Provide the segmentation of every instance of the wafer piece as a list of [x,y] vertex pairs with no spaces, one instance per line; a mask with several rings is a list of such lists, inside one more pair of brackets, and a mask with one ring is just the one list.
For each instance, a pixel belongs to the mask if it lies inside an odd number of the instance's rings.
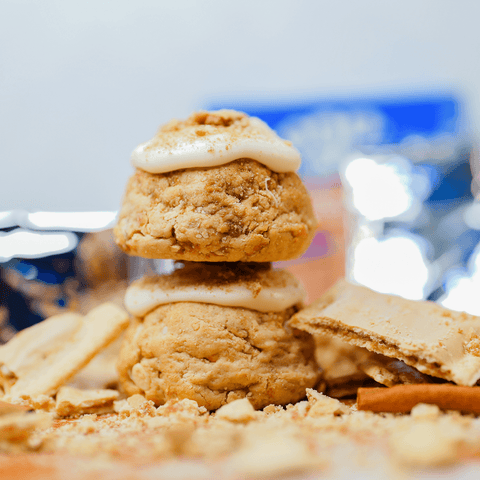
[[129,318],[126,312],[113,304],[106,303],[94,309],[84,317],[74,314],[67,314],[49,319],[42,324],[23,331],[0,350],[0,363],[5,376],[9,378],[9,382],[4,382],[4,387],[9,397],[35,397],[39,395],[51,395],[77,372],[82,368],[103,348],[118,337],[128,324]]
[[56,411],[59,416],[72,416],[84,414],[99,413],[106,413],[113,412],[113,402],[118,399],[119,391],[107,389],[89,390],[82,390],[71,387],[62,387],[58,392],[56,398]]
[[37,368],[39,362],[53,354],[70,338],[80,329],[83,321],[83,317],[75,313],[63,313],[49,318],[16,334],[9,342],[0,347],[0,383],[5,392],[8,392],[10,387],[17,379],[25,377],[31,371]]
[[464,313],[450,311],[432,302],[420,302],[408,300],[399,297],[377,293],[365,287],[353,285],[342,279],[319,300],[293,316],[289,323],[293,327],[315,334],[330,334],[353,344],[383,355],[401,360],[423,373],[453,381],[457,384],[471,386],[480,378],[480,318]]
[[113,389],[118,385],[118,374],[116,364],[120,350],[123,338],[123,333],[113,342],[102,350],[83,368],[73,377],[69,380],[66,386],[84,390]]
[[466,387],[447,384],[421,384],[417,385],[401,385],[390,388],[359,388],[357,400],[359,410],[367,410],[375,412],[381,412],[404,413],[410,412],[414,406],[420,403],[435,404],[440,408],[446,410],[456,410],[466,413],[480,414],[480,387]]

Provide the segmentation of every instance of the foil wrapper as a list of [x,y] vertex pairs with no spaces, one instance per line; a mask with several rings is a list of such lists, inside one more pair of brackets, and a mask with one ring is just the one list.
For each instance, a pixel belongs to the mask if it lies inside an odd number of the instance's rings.
[[[434,92],[407,96],[387,95],[380,97],[334,98],[270,103],[238,101],[214,102],[210,108],[227,107],[245,111],[264,120],[284,138],[291,140],[302,154],[302,165],[299,174],[312,190],[321,229],[315,241],[318,247],[306,253],[311,261],[316,256],[325,264],[332,258],[343,258],[338,251],[338,245],[345,245],[345,274],[350,280],[370,287],[381,292],[397,294],[408,298],[436,300],[453,309],[465,310],[480,315],[480,301],[476,292],[480,291],[480,205],[474,197],[480,195],[480,156],[470,129],[467,109],[456,96],[448,93]],[[324,222],[330,215],[319,204],[329,196],[324,193],[338,185],[337,174],[341,177],[345,218],[345,243],[334,233],[341,231],[337,218]],[[320,241],[335,238],[336,242]],[[317,298],[309,292],[310,299]]]
[[[471,301],[463,301],[454,305],[448,300],[452,287],[452,276],[469,276],[477,261],[480,251],[480,231],[475,212],[478,207],[471,190],[472,177],[470,169],[471,146],[462,139],[449,138],[447,143],[438,148],[422,141],[422,155],[396,146],[371,149],[350,156],[342,166],[341,171],[347,222],[347,233],[346,270],[349,280],[365,285],[380,292],[397,294],[412,299],[425,299],[436,300],[454,309],[468,309],[473,313],[480,314],[480,304],[472,310]],[[444,157],[439,154],[449,152]]]
[[[23,257],[15,257],[0,263],[0,343],[8,341],[17,331],[37,323],[45,318],[67,311],[75,311],[85,314],[94,307],[102,302],[109,301],[122,305],[128,277],[128,259],[114,243],[111,229],[100,232],[82,233],[64,232],[76,240],[70,244],[73,248],[66,252],[55,252],[47,256],[37,250],[40,242],[35,238],[24,245],[16,245],[17,250]],[[38,247],[34,258],[28,258],[25,252],[30,251],[32,256],[34,247]],[[6,238],[10,232],[16,233],[16,229],[3,232]],[[27,231],[40,236],[42,232]],[[13,243],[17,237],[11,236]]]

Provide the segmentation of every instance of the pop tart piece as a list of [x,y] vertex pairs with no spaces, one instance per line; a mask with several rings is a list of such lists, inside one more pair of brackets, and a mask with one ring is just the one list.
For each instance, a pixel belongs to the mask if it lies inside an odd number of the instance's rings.
[[21,332],[8,343],[0,348],[0,365],[3,389],[9,398],[26,397],[32,398],[41,395],[52,395],[82,368],[100,351],[117,338],[128,325],[130,317],[124,310],[111,303],[105,303],[91,310],[85,317],[69,313],[56,316]]
[[315,334],[332,335],[349,343],[389,357],[398,359],[426,374],[452,381],[460,385],[473,386],[480,377],[480,318],[461,312],[454,312],[432,302],[408,300],[400,297],[378,293],[365,287],[351,284],[342,279],[320,299],[293,316],[289,323],[293,327]]

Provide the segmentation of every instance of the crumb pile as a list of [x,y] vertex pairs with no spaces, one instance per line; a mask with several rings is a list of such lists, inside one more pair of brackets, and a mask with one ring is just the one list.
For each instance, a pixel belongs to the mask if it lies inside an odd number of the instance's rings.
[[480,438],[479,419],[456,412],[443,412],[434,405],[419,404],[407,415],[371,413],[357,410],[354,404],[340,401],[307,389],[307,400],[285,407],[271,405],[257,412],[246,399],[235,400],[212,413],[191,400],[170,401],[159,407],[139,394],[114,402],[114,412],[107,414],[83,414],[68,418],[52,418],[52,413],[8,412],[0,411],[0,449],[11,454],[0,454],[0,472],[3,478],[16,478],[13,473],[25,472],[21,478],[72,478],[72,468],[79,467],[83,478],[130,478],[151,479],[187,478],[193,480],[212,478],[235,480],[247,478],[258,479],[293,478],[341,478],[349,472],[371,478],[403,478],[426,473],[426,468],[434,468],[433,473],[457,477],[468,468],[477,473]]

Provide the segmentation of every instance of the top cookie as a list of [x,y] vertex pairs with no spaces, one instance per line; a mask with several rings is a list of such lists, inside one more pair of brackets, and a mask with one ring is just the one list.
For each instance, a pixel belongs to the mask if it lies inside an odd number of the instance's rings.
[[[130,179],[117,225],[114,232],[117,243],[126,253],[149,258],[215,262],[272,262],[297,258],[307,249],[313,237],[317,224],[308,192],[294,171],[285,171],[287,163],[293,170],[298,153],[289,143],[280,139],[261,121],[236,111],[197,112],[184,122],[174,121],[164,126],[152,140],[142,145],[133,153],[132,162],[137,165],[136,174]],[[176,169],[159,173],[145,171],[155,163],[156,172],[161,158],[168,160],[168,147],[172,150],[171,157],[179,159]],[[205,154],[221,160],[222,164],[201,166],[200,157]],[[254,158],[229,158],[232,150],[236,155],[249,154]],[[279,164],[284,170],[276,172],[264,164],[268,162],[276,168]],[[192,161],[186,164],[183,160],[191,158],[181,152],[190,152]],[[138,159],[140,153],[146,154],[142,164]],[[203,145],[195,141],[197,137],[205,140]],[[280,161],[281,155],[289,161],[284,164]],[[261,128],[255,127],[256,121],[260,122]],[[207,145],[209,149],[199,151]]]

